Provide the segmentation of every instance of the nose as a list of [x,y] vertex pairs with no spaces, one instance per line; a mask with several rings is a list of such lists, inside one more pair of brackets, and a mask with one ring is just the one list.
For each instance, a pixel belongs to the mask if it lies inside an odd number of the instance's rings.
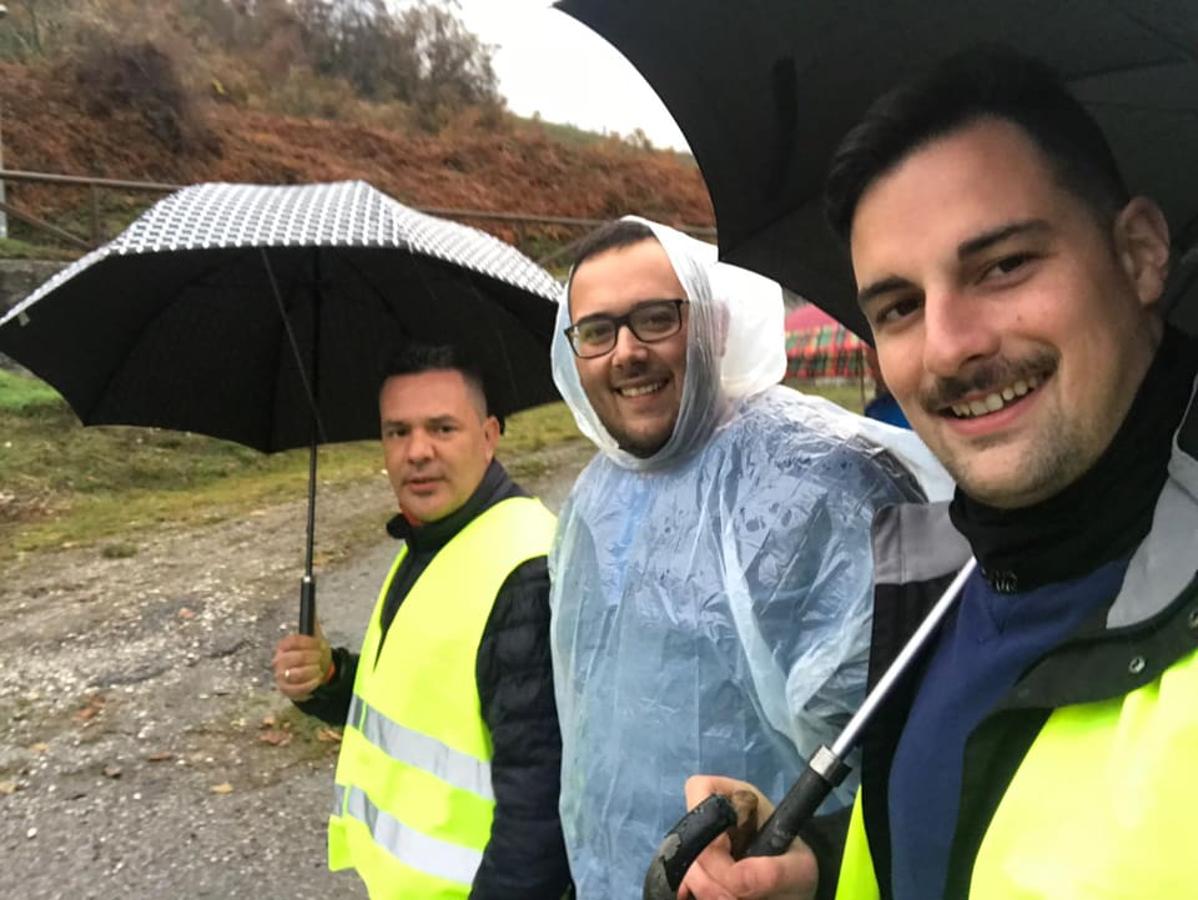
[[618,367],[625,366],[643,361],[647,356],[648,350],[645,344],[636,337],[627,323],[622,323],[617,330],[615,346],[612,351],[612,364]]
[[406,458],[411,465],[426,462],[433,457],[433,444],[425,430],[420,428],[415,428],[409,433],[406,449]]
[[932,375],[943,377],[958,376],[967,364],[988,358],[998,353],[1001,344],[1000,335],[984,302],[977,302],[950,290],[926,293],[924,303],[924,369]]

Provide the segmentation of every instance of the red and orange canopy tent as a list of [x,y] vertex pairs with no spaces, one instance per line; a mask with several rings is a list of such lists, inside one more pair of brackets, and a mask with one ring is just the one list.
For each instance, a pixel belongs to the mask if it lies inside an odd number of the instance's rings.
[[814,304],[805,304],[791,311],[785,318],[787,366],[787,378],[801,380],[842,379],[861,379],[865,373],[865,352],[868,346],[859,337]]

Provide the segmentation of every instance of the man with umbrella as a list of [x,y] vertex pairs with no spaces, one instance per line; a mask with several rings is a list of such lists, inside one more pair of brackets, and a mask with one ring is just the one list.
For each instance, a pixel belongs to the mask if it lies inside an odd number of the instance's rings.
[[401,511],[387,524],[390,535],[405,540],[381,591],[360,654],[331,648],[323,636],[290,635],[280,640],[272,663],[278,688],[304,711],[346,728],[336,774],[336,805],[329,823],[330,868],[356,868],[374,898],[494,898],[558,900],[570,885],[557,809],[561,743],[555,713],[548,639],[549,616],[546,559],[555,524],[553,516],[512,481],[494,457],[501,424],[489,411],[481,375],[452,349],[410,347],[389,363],[378,396],[385,465]]
[[[841,144],[828,179],[830,220],[850,249],[861,309],[872,327],[883,374],[913,426],[959,481],[951,506],[883,515],[875,525],[876,600],[870,677],[885,670],[939,591],[971,554],[979,561],[955,612],[868,726],[863,737],[862,784],[845,839],[844,822],[816,820],[789,854],[732,862],[725,845],[709,848],[689,871],[686,884],[695,897],[1179,897],[1192,895],[1192,814],[1198,802],[1198,582],[1198,418],[1194,398],[1198,346],[1164,319],[1170,236],[1163,216],[1151,200],[1130,196],[1099,127],[1049,70],[1008,50],[983,50],[961,55],[880,99]],[[739,783],[702,777],[687,785],[691,802]]]

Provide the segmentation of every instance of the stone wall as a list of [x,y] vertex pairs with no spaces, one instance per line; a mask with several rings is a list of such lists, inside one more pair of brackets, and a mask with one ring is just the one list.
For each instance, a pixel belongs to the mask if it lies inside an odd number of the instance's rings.
[[[67,263],[35,260],[7,260],[0,260],[0,318],[12,307],[64,267]],[[10,359],[0,353],[0,368],[21,369]]]

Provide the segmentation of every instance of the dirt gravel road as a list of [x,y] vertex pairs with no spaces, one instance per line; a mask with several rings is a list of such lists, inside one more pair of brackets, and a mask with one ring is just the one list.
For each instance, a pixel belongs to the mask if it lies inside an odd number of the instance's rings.
[[[4,861],[3,895],[24,898],[313,898],[366,896],[355,876],[325,869],[324,832],[337,746],[335,734],[299,714],[273,689],[268,663],[278,636],[295,626],[304,506],[297,502],[254,511],[242,520],[142,537],[130,558],[107,559],[97,547],[69,548],[10,565],[0,575],[0,840]],[[328,561],[318,575],[319,607],[330,640],[358,645],[386,567],[397,547],[381,531],[394,503],[382,475],[367,482],[321,491],[317,535]],[[556,509],[590,453],[590,445],[577,441],[517,462],[513,469],[533,474],[518,479]]]

